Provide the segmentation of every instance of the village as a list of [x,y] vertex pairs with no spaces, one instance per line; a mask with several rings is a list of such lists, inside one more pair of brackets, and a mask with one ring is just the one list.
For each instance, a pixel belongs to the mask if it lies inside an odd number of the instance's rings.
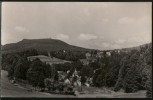
[[[17,86],[19,85],[24,87],[28,89],[27,90],[31,92],[32,91],[34,90],[39,91],[50,91],[52,93],[62,93],[62,94],[67,91],[68,91],[67,94],[75,94],[75,95],[79,93],[78,91],[82,92],[82,87],[92,87],[93,85],[93,77],[89,77],[85,76],[84,79],[85,80],[82,84],[81,80],[81,76],[79,75],[80,71],[78,71],[77,72],[76,67],[74,71],[68,78],[69,73],[70,75],[70,70],[64,71],[57,71],[58,73],[58,84],[61,83],[63,85],[63,89],[59,90],[53,89],[51,89],[51,87],[55,87],[55,85],[57,85],[57,81],[55,84],[54,79],[55,76],[53,76],[50,78],[46,78],[44,81],[46,86],[45,88],[33,87],[29,84],[26,84],[26,82],[22,80],[18,81],[14,76],[13,80],[11,80],[9,81]],[[52,57],[48,51],[48,56],[43,55],[31,56],[27,57],[27,60],[30,61],[35,61],[33,60],[38,59],[42,62],[48,64],[52,67],[54,67],[51,65],[57,64],[72,63],[72,61],[63,60],[58,58]],[[88,52],[85,54],[86,58],[87,59],[80,59],[80,61],[83,65],[88,66],[90,62],[94,62],[99,58],[103,57],[103,52],[99,52],[96,54],[94,54],[94,55]],[[105,53],[107,56],[111,56],[111,52],[109,51]],[[62,51],[65,52],[65,50]],[[117,51],[115,52],[120,52],[118,51]],[[95,69],[94,73],[96,71]],[[65,87],[67,88],[64,88]],[[62,91],[64,92],[61,92]]]
[[[85,75],[84,79],[85,77],[85,82],[82,83],[81,80],[81,76],[79,75],[80,71],[77,71],[75,67],[75,71],[72,73],[70,77],[68,77],[68,75],[70,72],[70,70],[65,71],[67,72],[61,71],[57,71],[58,73],[58,81],[63,83],[66,86],[72,89],[69,90],[77,90],[77,92],[82,90],[82,86],[85,87],[92,87],[93,85],[93,77],[86,77]],[[70,63],[73,61],[68,61],[57,58],[51,56],[49,52],[48,51],[48,56],[43,55],[31,56],[30,56],[26,58],[30,61],[32,61],[36,59],[41,59],[39,60],[45,63],[50,65],[51,66],[55,64],[59,64]],[[88,66],[89,64],[89,63],[97,61],[98,58],[102,58],[104,52],[97,52],[97,54],[92,54],[88,52],[85,54],[86,58],[87,59],[80,59],[80,61],[83,65]],[[46,85],[51,85],[53,81],[54,80],[50,78],[48,78],[44,80],[47,84],[47,80],[49,84]],[[108,57],[111,56],[111,51],[106,51],[108,52],[105,52]],[[114,51],[120,53],[120,51],[118,50]],[[95,72],[97,70],[99,70],[97,69],[95,70],[93,71]],[[66,52],[64,49],[63,52]],[[55,77],[54,75],[52,78]],[[65,89],[64,91],[66,91]],[[47,88],[46,89],[47,91]],[[62,90],[63,92],[63,89]]]

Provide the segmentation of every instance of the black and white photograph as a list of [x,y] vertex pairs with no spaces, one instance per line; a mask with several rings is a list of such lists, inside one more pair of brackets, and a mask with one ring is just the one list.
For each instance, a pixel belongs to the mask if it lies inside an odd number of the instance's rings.
[[1,2],[1,55],[0,60],[1,72],[1,76],[0,80],[1,84],[0,89],[1,89],[0,94],[2,98],[9,97],[14,98],[18,97],[25,98],[89,98],[152,98],[152,2]]

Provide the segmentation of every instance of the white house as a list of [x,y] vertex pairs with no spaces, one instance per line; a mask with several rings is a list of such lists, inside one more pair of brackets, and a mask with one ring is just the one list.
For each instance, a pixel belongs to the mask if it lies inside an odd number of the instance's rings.
[[111,52],[109,51],[105,53],[108,55],[106,56],[111,56]]

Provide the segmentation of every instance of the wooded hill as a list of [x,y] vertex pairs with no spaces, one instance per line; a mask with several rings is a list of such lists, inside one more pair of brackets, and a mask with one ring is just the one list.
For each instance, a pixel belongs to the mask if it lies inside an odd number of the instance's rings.
[[2,46],[2,53],[6,53],[21,52],[27,50],[34,49],[38,51],[56,51],[63,50],[78,51],[89,51],[92,49],[88,49],[76,46],[71,45],[64,42],[60,40],[54,39],[23,39],[23,40],[16,43],[7,44]]

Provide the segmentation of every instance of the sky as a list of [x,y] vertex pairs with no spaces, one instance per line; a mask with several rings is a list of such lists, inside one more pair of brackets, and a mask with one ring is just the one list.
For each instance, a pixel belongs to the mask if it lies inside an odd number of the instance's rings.
[[46,38],[59,39],[68,43],[69,44],[83,47],[87,48],[103,50],[117,49],[131,47],[141,45],[146,43],[150,43],[152,40],[152,10],[151,11],[152,6],[152,2],[2,2],[2,16],[1,41],[2,45],[10,43],[14,43],[22,40],[23,39],[35,39]]

